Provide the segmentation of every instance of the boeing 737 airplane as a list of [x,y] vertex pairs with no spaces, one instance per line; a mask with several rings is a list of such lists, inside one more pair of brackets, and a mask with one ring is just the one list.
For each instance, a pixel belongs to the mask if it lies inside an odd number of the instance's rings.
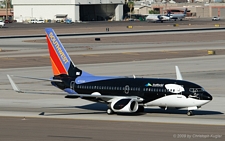
[[[156,106],[166,109],[172,107],[179,109],[180,108],[187,108],[187,116],[193,115],[193,110],[197,110],[199,108],[212,100],[212,96],[199,85],[194,83],[183,80],[180,72],[178,67],[176,66],[176,71],[177,79],[146,78],[136,78],[135,76],[131,78],[126,77],[112,76],[96,76],[86,72],[78,68],[73,62],[60,41],[57,36],[53,29],[49,28],[45,28],[46,36],[50,57],[50,59],[54,76],[50,79],[37,78],[29,77],[23,77],[26,78],[41,80],[50,81],[52,85],[68,93],[65,97],[70,99],[79,98],[96,102],[104,103],[108,105],[107,114],[120,113],[118,112],[127,113],[143,112],[145,107]],[[22,92],[14,82],[9,74],[7,76],[13,89],[18,92]]]
[[146,16],[146,21],[148,22],[152,21],[153,22],[159,22],[163,23],[163,21],[167,21],[170,20],[170,15],[169,14],[167,15],[153,14],[148,14],[147,18]]
[[182,19],[186,17],[187,9],[188,8],[186,8],[183,14],[171,14],[169,11],[168,15],[170,15],[170,19],[174,19],[175,21],[178,20],[182,21]]

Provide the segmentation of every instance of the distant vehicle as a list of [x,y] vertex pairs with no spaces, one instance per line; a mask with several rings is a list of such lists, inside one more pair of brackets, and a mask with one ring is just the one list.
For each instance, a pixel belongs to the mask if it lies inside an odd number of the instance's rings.
[[10,20],[5,20],[4,23],[12,23],[14,21]]
[[212,21],[216,21],[220,20],[220,17],[214,17],[213,16]]
[[44,23],[44,20],[38,20],[37,23]]
[[65,23],[70,24],[72,23],[72,20],[71,19],[67,19],[66,18]]
[[1,28],[5,26],[5,23],[2,21],[0,21],[0,24]]
[[168,11],[168,15],[170,15],[170,19],[174,19],[174,21],[178,20],[182,21],[182,19],[186,17],[187,9],[188,8],[186,8],[183,14],[172,14],[169,12]]
[[32,19],[28,22],[33,24],[36,23],[37,23],[37,19]]

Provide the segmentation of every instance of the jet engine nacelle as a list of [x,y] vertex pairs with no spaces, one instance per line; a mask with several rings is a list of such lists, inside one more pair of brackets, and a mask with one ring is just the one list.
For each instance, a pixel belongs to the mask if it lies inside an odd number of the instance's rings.
[[138,109],[138,103],[135,99],[123,98],[121,99],[117,99],[113,100],[111,104],[110,105],[111,109],[115,112],[125,112],[129,113],[136,112]]

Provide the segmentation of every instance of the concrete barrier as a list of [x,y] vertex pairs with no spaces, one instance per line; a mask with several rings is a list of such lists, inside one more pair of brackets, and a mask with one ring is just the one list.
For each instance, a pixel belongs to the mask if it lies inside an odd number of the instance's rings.
[[207,53],[208,51],[208,55],[215,55],[216,54],[214,50],[208,50]]

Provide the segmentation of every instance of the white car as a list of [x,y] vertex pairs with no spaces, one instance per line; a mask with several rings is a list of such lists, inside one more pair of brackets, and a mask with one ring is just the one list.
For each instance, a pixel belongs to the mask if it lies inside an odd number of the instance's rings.
[[44,20],[39,20],[35,23],[44,23]]
[[37,20],[36,19],[32,19],[28,22],[30,23],[34,23],[32,24],[37,23]]
[[5,26],[5,23],[2,21],[0,21],[0,26],[3,27]]
[[214,17],[213,16],[212,21],[217,21],[221,19],[218,17]]

